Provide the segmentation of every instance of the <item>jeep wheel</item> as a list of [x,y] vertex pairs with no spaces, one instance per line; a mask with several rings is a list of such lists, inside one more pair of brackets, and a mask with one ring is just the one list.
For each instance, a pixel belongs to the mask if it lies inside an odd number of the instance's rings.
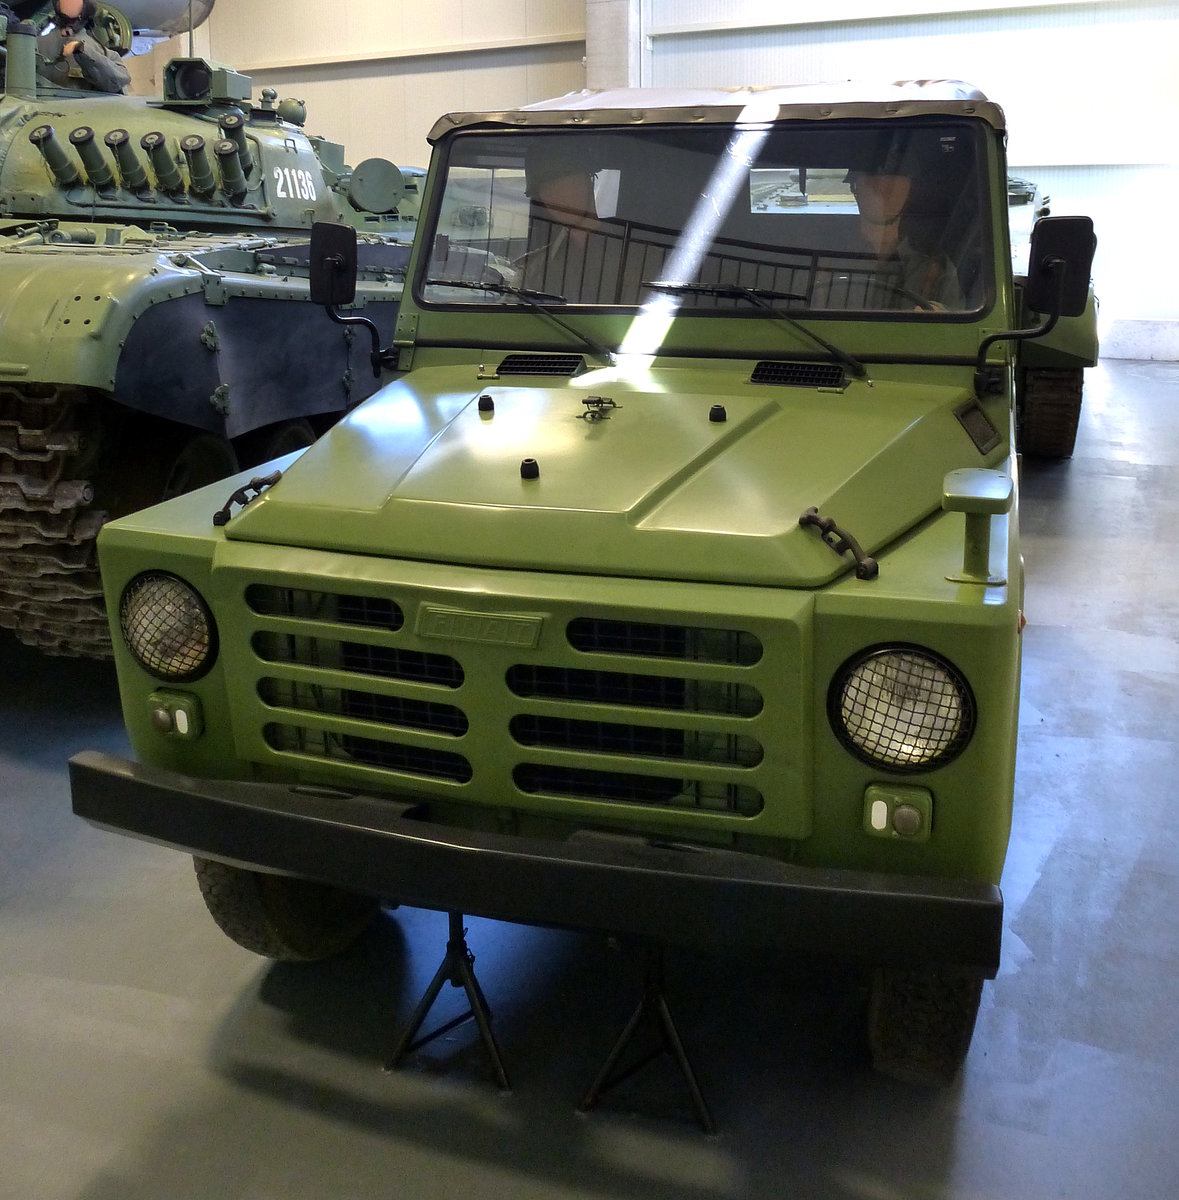
[[884,1074],[908,1082],[929,1085],[949,1084],[967,1055],[976,1019],[982,991],[982,978],[964,971],[925,969],[910,970],[884,969],[874,972],[868,1022],[869,1043],[874,1067]]
[[1029,457],[1052,459],[1068,458],[1073,452],[1080,419],[1084,373],[1082,368],[1060,369],[1028,368],[1022,372],[1019,403],[1020,417],[1018,448]]
[[378,911],[376,900],[308,880],[251,871],[200,858],[194,858],[197,880],[208,911],[223,932],[242,947],[262,956],[289,962],[309,962],[329,958],[346,950],[361,934]]

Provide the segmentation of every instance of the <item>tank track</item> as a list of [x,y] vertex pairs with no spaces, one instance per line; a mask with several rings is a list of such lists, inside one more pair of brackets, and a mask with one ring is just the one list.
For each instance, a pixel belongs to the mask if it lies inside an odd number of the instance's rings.
[[24,643],[57,655],[105,658],[112,654],[94,543],[107,515],[94,505],[94,487],[88,480],[76,477],[86,450],[83,429],[85,394],[81,389],[56,385],[0,386],[0,628],[10,629]]
[[1029,457],[1049,459],[1063,459],[1072,456],[1079,425],[1083,391],[1083,369],[1079,367],[1066,369],[1028,368],[1023,373],[1020,403],[1019,449]]

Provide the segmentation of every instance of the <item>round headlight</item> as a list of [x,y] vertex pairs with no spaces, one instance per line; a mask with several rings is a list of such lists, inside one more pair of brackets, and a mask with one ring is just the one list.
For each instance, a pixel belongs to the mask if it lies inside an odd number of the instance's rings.
[[214,625],[207,608],[197,591],[175,576],[159,572],[149,572],[135,577],[125,588],[120,603],[120,622],[123,638],[134,657],[150,673],[165,681],[182,681],[197,678],[212,665],[215,643]]
[[964,749],[975,727],[975,706],[973,696],[962,674],[947,661],[925,650],[903,646],[878,649],[849,661],[836,675],[829,697],[829,716],[834,729],[844,745],[860,758],[876,766],[899,771],[926,769],[948,763]]

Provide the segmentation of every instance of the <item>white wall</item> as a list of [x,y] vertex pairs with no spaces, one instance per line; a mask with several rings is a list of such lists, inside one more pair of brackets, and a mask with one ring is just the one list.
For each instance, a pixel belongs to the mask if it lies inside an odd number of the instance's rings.
[[[964,78],[978,85],[1008,113],[1011,169],[1034,179],[1052,196],[1054,213],[1085,212],[1095,219],[1100,244],[1093,274],[1102,306],[1103,353],[1110,356],[1179,358],[1179,241],[1174,232],[1174,198],[1179,190],[1179,4],[1139,0],[1038,2],[1034,0],[829,0],[814,5],[756,0],[587,0],[588,86],[669,86],[804,83],[839,79]],[[639,48],[625,63],[607,48],[622,27]]]

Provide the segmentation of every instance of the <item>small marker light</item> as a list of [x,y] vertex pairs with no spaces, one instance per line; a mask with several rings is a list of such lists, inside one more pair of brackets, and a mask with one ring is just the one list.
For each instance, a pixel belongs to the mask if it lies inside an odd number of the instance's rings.
[[161,689],[148,696],[149,720],[154,730],[165,737],[192,740],[200,736],[203,731],[203,714],[199,697],[187,692]]

